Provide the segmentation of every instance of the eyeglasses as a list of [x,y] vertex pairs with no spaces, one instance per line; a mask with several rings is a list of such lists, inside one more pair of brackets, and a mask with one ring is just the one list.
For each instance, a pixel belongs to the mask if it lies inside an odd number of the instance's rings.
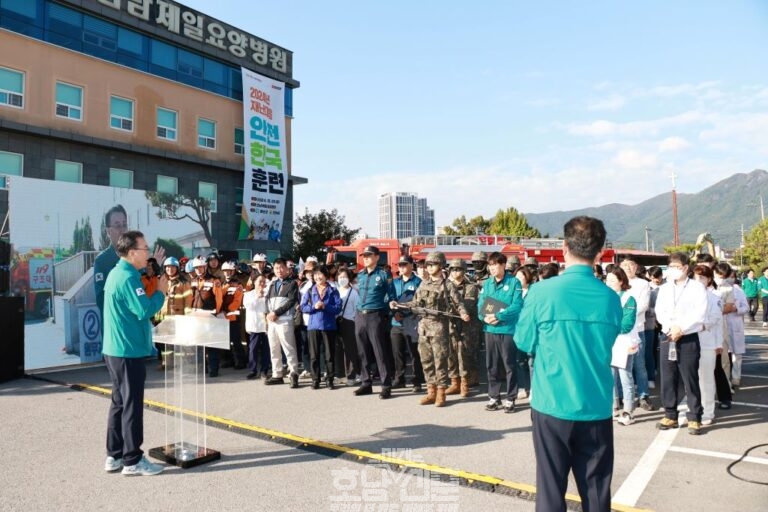
[[116,229],[127,229],[128,227],[128,225],[124,223],[122,224],[112,224],[108,226],[109,228]]
[[150,251],[150,248],[148,247],[136,247],[138,248],[134,248],[134,250],[149,251]]

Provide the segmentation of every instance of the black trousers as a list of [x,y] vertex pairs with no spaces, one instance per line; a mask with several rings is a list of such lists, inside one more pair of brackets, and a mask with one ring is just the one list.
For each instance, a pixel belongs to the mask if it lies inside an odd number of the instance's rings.
[[759,301],[758,297],[752,297],[747,299],[749,308],[749,316],[752,321],[754,321],[757,312],[759,307]]
[[762,297],[761,302],[762,300],[763,314],[763,322],[768,322],[768,296],[764,296],[766,297]]
[[535,500],[537,512],[557,512],[566,510],[565,494],[568,482],[568,474],[572,470],[582,502],[582,510],[586,512],[610,512],[611,485],[614,457],[613,427],[611,418],[591,421],[572,421],[560,419],[532,410],[532,427],[536,464],[536,495]]
[[271,372],[271,366],[270,351],[267,332],[259,332],[257,333],[249,333],[250,342],[249,343],[249,356],[248,369],[255,374],[259,371],[268,373]]
[[[361,375],[361,361],[359,356],[355,330],[355,321],[343,318],[339,326],[338,334],[339,342],[343,347],[342,353],[344,361],[342,366],[336,367],[337,373],[343,371],[346,378],[350,379],[355,377]],[[339,352],[337,346],[337,353]]]
[[486,358],[488,374],[488,398],[500,399],[502,382],[506,382],[506,399],[515,402],[518,393],[517,370],[517,347],[511,335],[498,334],[485,332]]
[[686,414],[688,421],[701,421],[703,411],[698,376],[700,353],[698,334],[683,335],[675,345],[677,349],[677,361],[668,361],[669,343],[665,336],[661,342],[660,351],[661,379],[661,396],[666,418],[677,420],[678,416],[677,406],[682,398],[682,393],[678,385],[682,383],[687,400],[688,410]]
[[398,326],[392,326],[390,333],[395,368],[394,377],[395,381],[405,382],[407,363],[407,357],[409,353],[413,367],[413,375],[412,384],[424,385],[425,381],[424,374],[418,350],[418,338],[407,334],[403,328]]
[[108,424],[106,446],[108,455],[117,459],[123,458],[123,464],[128,466],[137,464],[143,455],[141,448],[143,441],[143,404],[146,373],[145,361],[141,358],[125,358],[106,356],[104,358],[112,383],[112,390],[111,403],[108,415]]
[[722,355],[718,354],[716,357],[715,370],[714,370],[716,390],[717,399],[721,402],[728,403],[732,402],[732,393],[729,382],[722,365]]
[[245,352],[241,336],[241,321],[238,316],[237,320],[230,321],[229,330],[230,349],[233,360],[235,366],[240,367],[245,367],[248,361]]
[[389,321],[389,315],[383,310],[379,312],[375,312],[367,314],[357,313],[355,321],[355,329],[359,353],[361,361],[361,386],[369,386],[373,383],[369,365],[375,359],[383,388],[391,388],[394,365],[391,345],[385,330]]
[[321,380],[320,355],[321,345],[325,352],[325,364],[328,379],[334,379],[335,342],[337,331],[317,330],[311,330],[307,329],[310,360],[310,369],[313,381],[318,382]]

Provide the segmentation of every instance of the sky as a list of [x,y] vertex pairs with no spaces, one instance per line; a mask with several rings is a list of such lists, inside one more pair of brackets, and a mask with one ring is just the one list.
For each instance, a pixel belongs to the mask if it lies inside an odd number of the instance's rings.
[[377,198],[384,192],[411,192],[427,198],[439,228],[462,215],[491,217],[497,210],[512,207],[526,213],[579,209],[612,203],[635,204],[671,189],[674,172],[678,192],[695,193],[731,175],[768,167],[768,3],[763,0],[699,0],[626,2],[401,0],[383,2],[286,0],[278,2],[181,0],[185,4],[294,52],[294,78],[302,83],[294,93],[294,117],[292,121],[292,173],[309,179],[309,184],[295,187],[295,214],[336,208],[349,226],[378,237]]

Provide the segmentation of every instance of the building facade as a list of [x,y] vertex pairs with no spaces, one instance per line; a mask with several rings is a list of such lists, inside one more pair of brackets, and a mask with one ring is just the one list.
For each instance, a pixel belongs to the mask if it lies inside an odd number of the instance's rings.
[[435,232],[434,210],[428,207],[427,198],[420,198],[415,194],[402,192],[386,193],[379,196],[379,238],[388,238],[401,239],[416,236],[433,236]]
[[[293,186],[307,181],[291,174],[291,121],[293,117],[293,90],[300,85],[292,76],[292,52],[178,3],[164,0],[0,0],[0,215],[0,220],[7,217],[9,207],[5,176],[17,176],[156,191],[210,199],[212,244],[213,248],[252,252],[291,253],[293,226]],[[243,99],[241,67],[287,84],[285,98],[288,183],[281,241],[238,240],[244,181]]]

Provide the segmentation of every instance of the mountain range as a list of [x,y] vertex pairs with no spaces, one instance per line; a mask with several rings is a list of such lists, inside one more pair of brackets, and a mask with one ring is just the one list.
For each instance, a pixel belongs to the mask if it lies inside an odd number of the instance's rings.
[[[699,234],[706,232],[711,234],[716,244],[725,249],[738,248],[741,244],[741,230],[743,224],[745,235],[761,218],[761,196],[765,202],[764,207],[768,209],[768,171],[757,169],[749,173],[737,173],[697,193],[691,194],[677,193],[679,233],[680,244],[694,243]],[[552,236],[562,236],[562,226],[573,216],[586,215],[602,219],[606,227],[609,241],[616,247],[633,247],[645,250],[645,228],[648,227],[649,249],[662,252],[664,246],[673,245],[672,191],[656,196],[635,205],[613,203],[602,206],[569,211],[524,214],[530,225]]]

